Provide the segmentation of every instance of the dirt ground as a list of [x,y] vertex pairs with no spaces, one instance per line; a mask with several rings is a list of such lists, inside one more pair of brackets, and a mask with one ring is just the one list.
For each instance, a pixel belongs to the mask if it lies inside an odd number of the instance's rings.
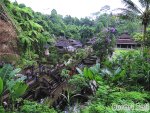
[[[10,59],[15,56],[16,57],[18,52],[17,49],[17,34],[14,27],[13,26],[10,21],[6,21],[1,18],[0,19],[0,61],[3,60],[9,59],[10,58]],[[8,56],[9,58],[7,58]]]

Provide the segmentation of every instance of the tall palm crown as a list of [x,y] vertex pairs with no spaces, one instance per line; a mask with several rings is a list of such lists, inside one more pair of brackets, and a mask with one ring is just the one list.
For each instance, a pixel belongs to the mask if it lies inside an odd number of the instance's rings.
[[142,23],[144,27],[144,34],[143,39],[144,37],[144,43],[145,41],[145,36],[147,27],[150,21],[150,0],[138,0],[141,6],[142,7],[140,7],[133,2],[133,0],[122,0],[123,4],[124,3],[126,7],[124,8],[120,8],[125,14],[130,15],[130,14],[140,16],[142,21]]

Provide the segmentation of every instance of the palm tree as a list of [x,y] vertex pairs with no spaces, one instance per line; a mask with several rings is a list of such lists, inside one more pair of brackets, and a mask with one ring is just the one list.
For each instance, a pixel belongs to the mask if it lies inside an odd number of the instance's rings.
[[128,16],[130,15],[134,16],[132,15],[136,16],[134,15],[139,16],[140,16],[140,18],[142,21],[142,25],[144,26],[143,37],[144,44],[145,44],[146,38],[146,33],[148,25],[150,21],[150,0],[139,0],[139,2],[141,6],[142,7],[140,7],[133,2],[133,0],[122,0],[122,1],[125,5],[127,7],[123,8],[118,8],[123,11],[123,13],[127,15]]

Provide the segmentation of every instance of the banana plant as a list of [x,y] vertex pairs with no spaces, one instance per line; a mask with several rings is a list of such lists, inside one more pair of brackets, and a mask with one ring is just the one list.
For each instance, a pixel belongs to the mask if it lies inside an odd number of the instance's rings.
[[119,66],[116,70],[112,70],[107,68],[102,69],[101,71],[101,75],[106,77],[107,75],[111,82],[112,81],[114,82],[117,81],[122,78],[125,77],[126,73],[126,71],[121,69]]
[[3,65],[5,66],[1,69],[0,70],[0,95],[4,94],[3,93],[3,91],[8,90],[10,94],[10,95],[9,99],[10,98],[12,102],[12,107],[14,111],[14,101],[18,98],[24,94],[28,87],[24,82],[24,81],[26,78],[26,77],[22,75],[22,77],[18,78],[17,79],[17,75],[21,70],[20,68],[14,69],[13,68],[11,65]]
[[3,90],[3,81],[1,77],[0,78],[0,96],[2,94]]
[[0,106],[2,102],[1,103],[2,99],[1,101],[1,96],[3,92],[3,81],[1,77],[0,78]]
[[67,89],[67,95],[63,94],[60,95],[63,96],[64,100],[67,102],[67,106],[69,111],[72,109],[70,109],[71,107],[71,102],[74,98],[79,96],[85,98],[85,96],[81,94],[74,94],[72,95],[71,91]]
[[[84,67],[84,69],[82,70],[78,68],[76,68],[79,74],[77,75],[80,77],[80,81],[82,78],[83,82],[81,82],[85,84],[80,86],[82,86],[81,90],[82,89],[88,88],[89,89],[90,88],[92,94],[93,92],[93,95],[96,90],[97,86],[97,82],[101,81],[102,79],[102,77],[100,73],[100,64],[96,64],[95,66],[88,68],[89,67]],[[76,81],[78,85],[79,85],[79,81]]]
[[70,75],[69,74],[70,71],[66,69],[63,69],[61,72],[61,76],[66,79],[69,78]]
[[14,104],[15,106],[15,101],[21,96],[25,93],[28,87],[28,85],[23,82],[19,81],[16,82],[12,80],[13,81],[9,81],[7,84],[10,95],[10,96],[12,103],[12,108],[13,112],[15,109]]
[[[9,76],[9,74],[13,71],[13,67],[10,65],[3,65],[5,66],[1,69],[0,70],[0,76],[3,81],[3,86],[6,86],[6,81],[10,79]],[[4,87],[4,89],[5,89],[5,88]]]
[[80,76],[82,76],[88,79],[89,80],[94,80],[98,81],[101,80],[100,71],[100,64],[96,64],[95,66],[89,68],[85,67],[84,66],[83,72],[81,69],[77,68],[76,68]]

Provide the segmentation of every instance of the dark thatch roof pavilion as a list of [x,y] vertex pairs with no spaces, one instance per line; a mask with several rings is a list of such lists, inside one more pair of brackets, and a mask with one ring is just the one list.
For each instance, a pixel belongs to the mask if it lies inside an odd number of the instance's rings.
[[117,46],[117,48],[130,48],[131,49],[136,47],[137,45],[137,44],[133,39],[128,33],[124,33],[120,36],[119,37],[116,42]]

